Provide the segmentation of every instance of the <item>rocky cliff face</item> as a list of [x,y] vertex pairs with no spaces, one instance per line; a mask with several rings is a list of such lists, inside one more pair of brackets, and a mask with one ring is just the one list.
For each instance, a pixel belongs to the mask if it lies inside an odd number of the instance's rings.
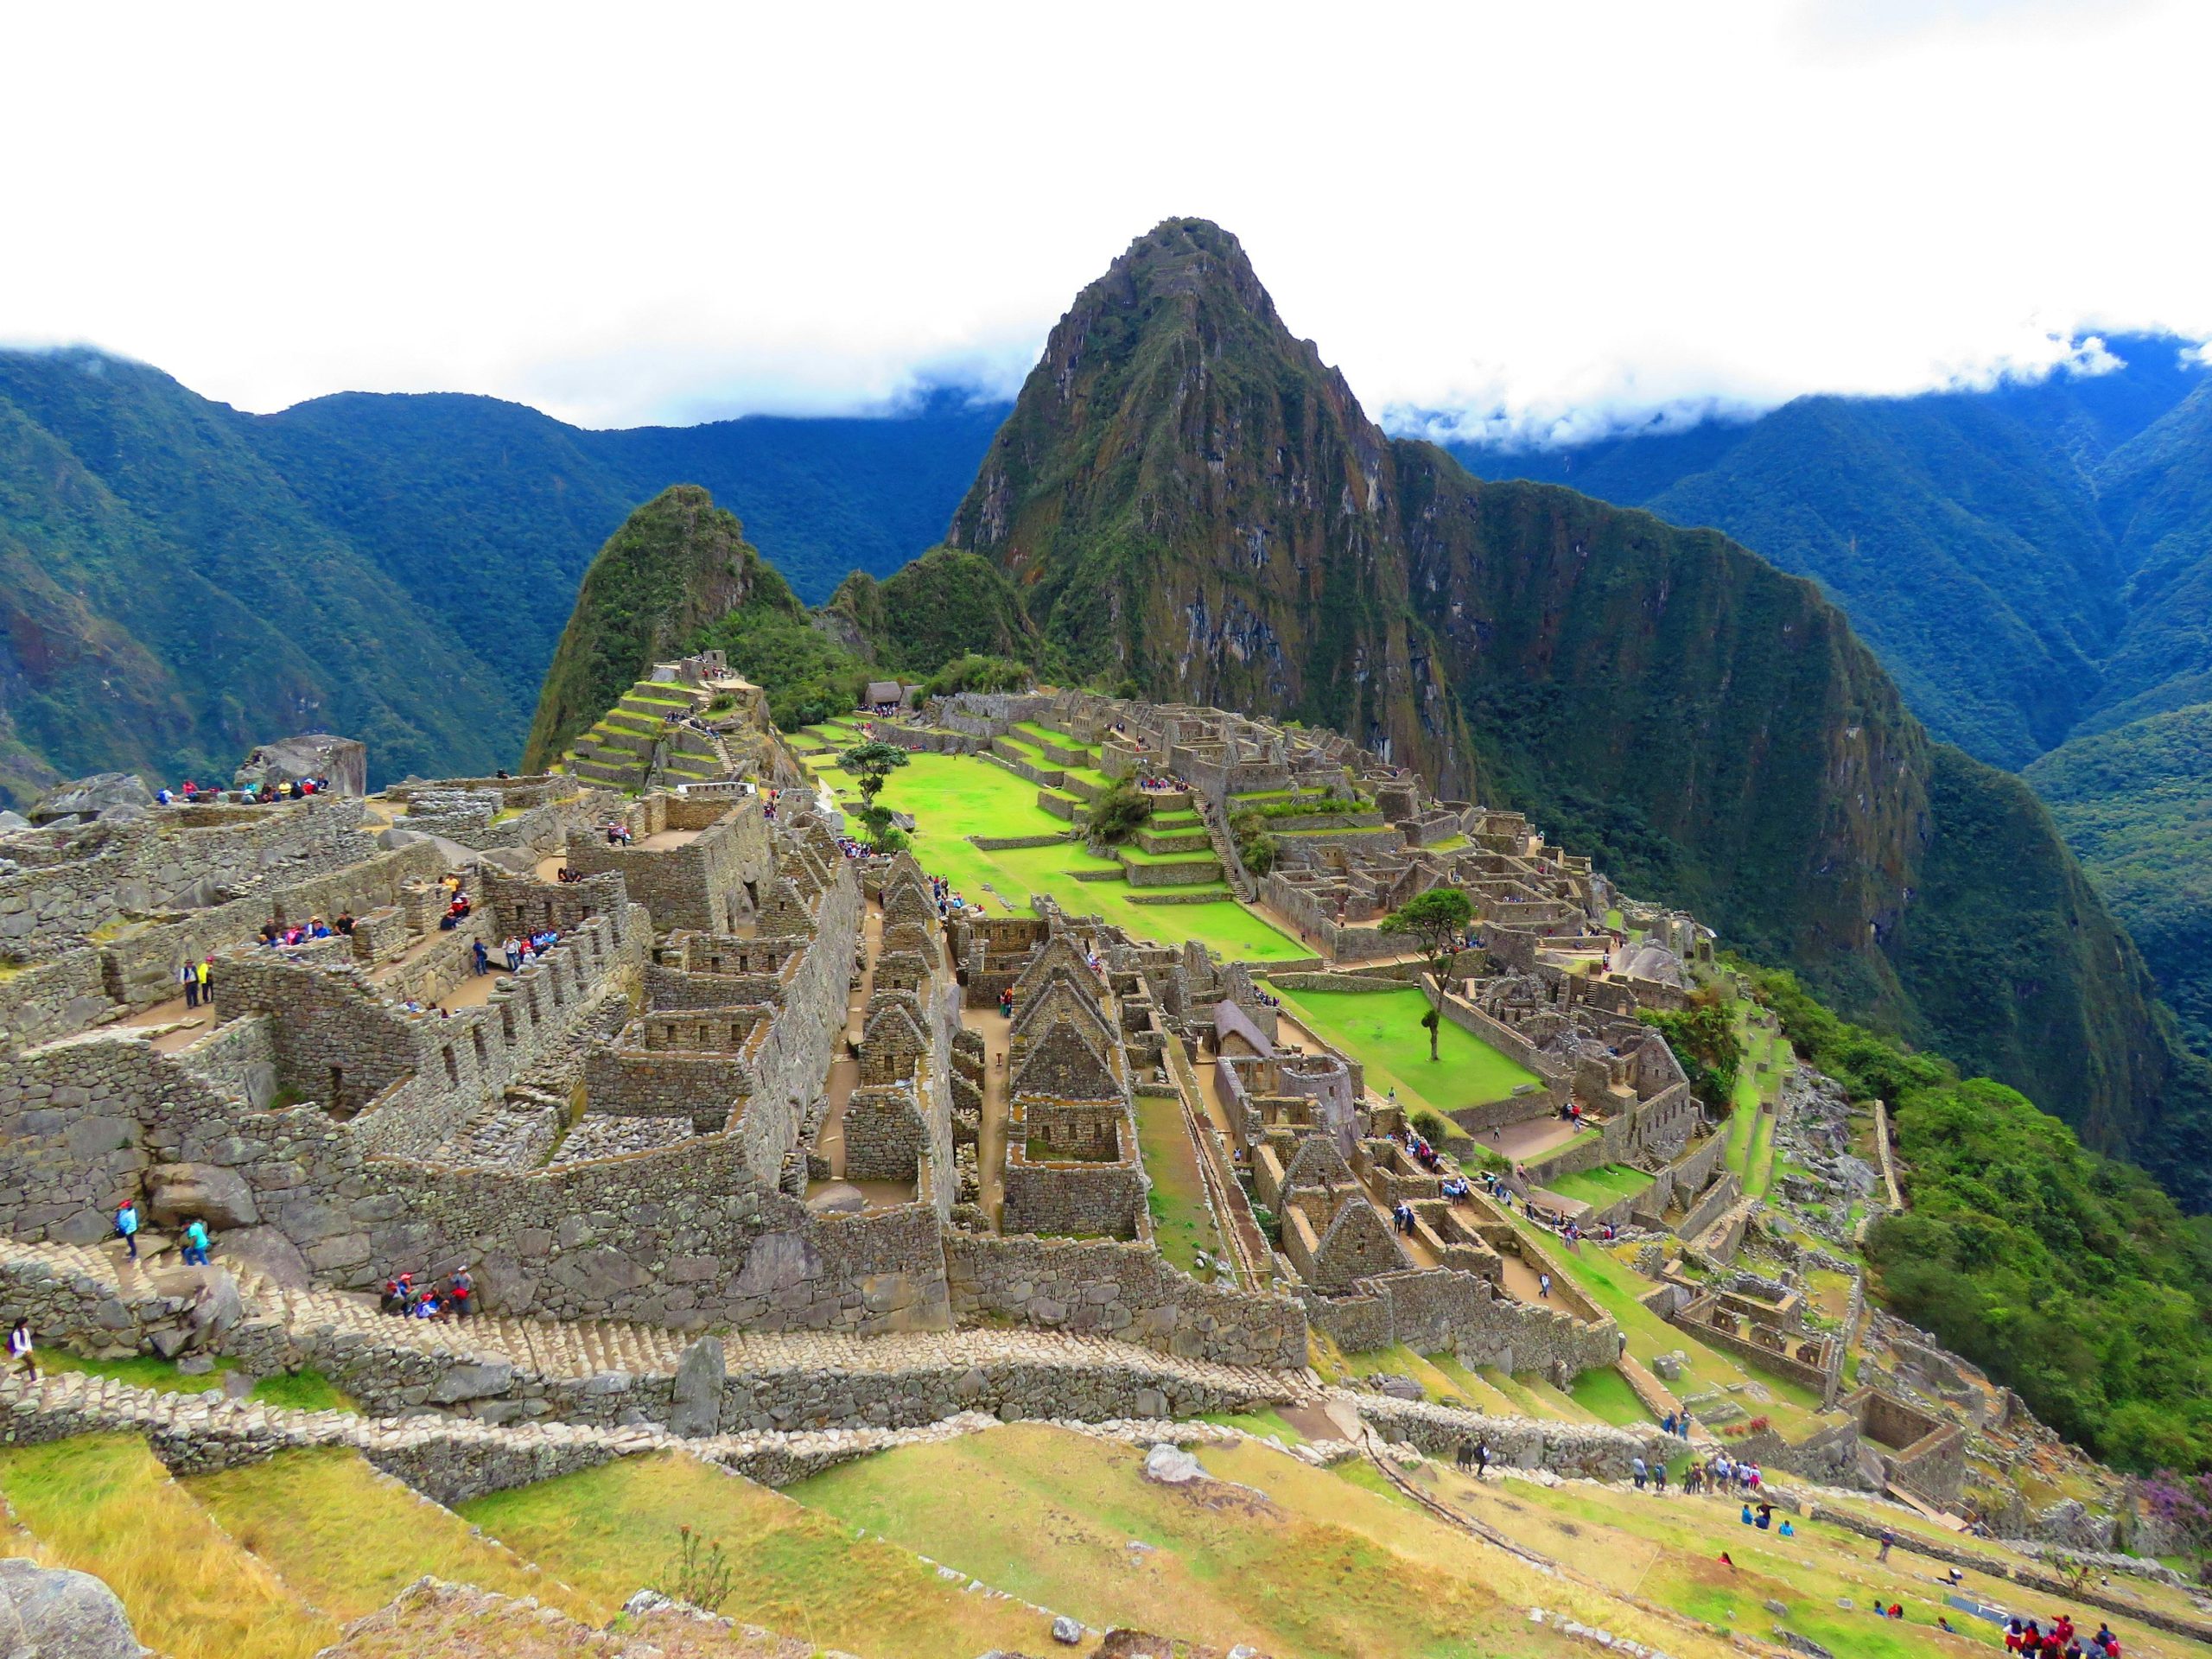
[[1472,789],[1471,753],[1456,707],[1434,669],[1435,644],[1412,607],[1392,446],[1311,343],[1291,337],[1235,238],[1205,221],[1173,220],[1141,239],[1081,295],[1058,325],[953,521],[947,541],[993,556],[1022,588],[1030,615],[1080,672],[1135,683],[1149,697],[1259,709],[1332,726],[1428,772],[1448,794]]
[[1443,790],[1519,805],[1642,893],[1689,905],[1751,955],[1795,965],[1844,1011],[1942,1047],[1963,1064],[2015,1084],[2101,1147],[2164,1160],[2178,1189],[2196,1190],[2212,1161],[2202,1136],[2209,1090],[2152,1000],[2139,963],[2024,785],[1927,738],[1890,678],[1819,591],[1711,531],[1686,530],[1552,486],[1481,482],[1434,447],[1384,437],[1312,345],[1289,334],[1234,238],[1203,221],[1173,220],[1139,239],[1060,321],[951,526],[949,541],[993,557],[1022,589],[1032,619],[1078,670],[1161,699],[1212,702],[1330,725],[1428,772]]
[[586,575],[544,681],[523,761],[525,771],[543,770],[656,661],[678,656],[703,628],[737,612],[766,608],[803,620],[805,613],[779,575],[746,542],[740,521],[696,485],[670,486],[634,512],[596,555]]

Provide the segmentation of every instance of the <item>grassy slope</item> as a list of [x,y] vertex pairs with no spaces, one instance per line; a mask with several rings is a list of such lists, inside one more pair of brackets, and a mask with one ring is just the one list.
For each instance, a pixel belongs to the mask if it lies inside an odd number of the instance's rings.
[[351,1449],[289,1451],[267,1462],[187,1479],[182,1485],[243,1547],[268,1565],[294,1592],[336,1619],[350,1621],[377,1610],[424,1573],[518,1598],[531,1597],[587,1622],[603,1623],[619,1608],[620,1599],[578,1593],[372,1466]]
[[1419,1022],[1429,1002],[1418,988],[1380,992],[1288,991],[1275,988],[1289,1011],[1313,1032],[1363,1065],[1370,1089],[1381,1095],[1395,1087],[1400,1101],[1410,1109],[1427,1108],[1441,1113],[1508,1096],[1521,1084],[1537,1081],[1534,1074],[1470,1033],[1447,1022],[1441,1029],[1439,1061],[1429,1060],[1427,1033]]
[[139,1437],[111,1434],[0,1452],[0,1487],[20,1524],[32,1533],[56,1562],[99,1576],[121,1597],[140,1640],[174,1659],[306,1659],[338,1636],[337,1624],[296,1598],[264,1564],[228,1536],[167,1472]]
[[850,1528],[763,1487],[686,1458],[632,1459],[519,1490],[492,1495],[461,1507],[465,1518],[587,1594],[620,1603],[639,1588],[662,1581],[684,1524],[725,1545],[735,1573],[735,1590],[721,1610],[726,1615],[826,1645],[906,1659],[967,1659],[992,1648],[1038,1650],[1046,1644],[1046,1623],[1036,1614],[1011,1602],[960,1591],[899,1547],[855,1539]]
[[[1538,1655],[1563,1650],[1556,1639],[1526,1624],[1526,1605],[1561,1606],[1561,1587],[1415,1511],[1262,1446],[1206,1449],[1201,1460],[1224,1484],[1179,1490],[1141,1480],[1142,1452],[1039,1427],[1020,1425],[936,1446],[908,1448],[833,1470],[792,1490],[804,1502],[1103,1625],[1115,1621],[1228,1645],[1243,1640],[1276,1655]],[[1628,1610],[1587,1597],[1582,1616],[1620,1630],[1635,1623]],[[1667,1649],[1686,1658],[1703,1647],[1667,1630]]]

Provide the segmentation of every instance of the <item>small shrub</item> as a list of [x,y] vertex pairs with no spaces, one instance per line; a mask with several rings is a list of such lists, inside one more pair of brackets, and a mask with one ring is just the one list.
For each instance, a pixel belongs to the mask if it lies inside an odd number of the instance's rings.
[[1415,1130],[1433,1145],[1442,1145],[1452,1128],[1439,1114],[1424,1109],[1414,1112],[1410,1121]]
[[679,1545],[667,1571],[668,1584],[664,1592],[674,1599],[710,1612],[716,1611],[733,1592],[734,1571],[719,1541],[703,1541],[688,1524],[679,1527]]

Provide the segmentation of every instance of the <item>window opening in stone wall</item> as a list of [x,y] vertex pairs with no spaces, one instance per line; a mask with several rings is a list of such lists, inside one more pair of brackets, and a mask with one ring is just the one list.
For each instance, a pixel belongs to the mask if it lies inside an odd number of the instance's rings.
[[343,1071],[340,1066],[333,1064],[328,1069],[328,1109],[332,1114],[340,1116],[344,1115],[344,1096]]
[[480,1071],[488,1071],[490,1063],[487,1046],[482,1027],[479,1025],[471,1033]]
[[442,1056],[450,1083],[457,1087],[460,1080],[457,1063],[453,1048],[449,1046],[442,1050]]

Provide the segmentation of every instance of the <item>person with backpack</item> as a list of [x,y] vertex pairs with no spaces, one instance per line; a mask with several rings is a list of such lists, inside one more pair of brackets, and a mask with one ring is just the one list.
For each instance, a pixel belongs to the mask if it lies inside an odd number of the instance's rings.
[[452,1275],[449,1290],[449,1306],[452,1316],[458,1319],[470,1313],[474,1289],[473,1279],[466,1268],[461,1267]]
[[20,1365],[22,1376],[35,1382],[38,1376],[34,1356],[34,1341],[27,1319],[18,1317],[10,1330],[7,1340],[8,1358]]
[[136,1262],[138,1258],[136,1238],[140,1227],[140,1220],[135,1201],[127,1198],[118,1208],[115,1221],[115,1231],[124,1241],[129,1261]]

